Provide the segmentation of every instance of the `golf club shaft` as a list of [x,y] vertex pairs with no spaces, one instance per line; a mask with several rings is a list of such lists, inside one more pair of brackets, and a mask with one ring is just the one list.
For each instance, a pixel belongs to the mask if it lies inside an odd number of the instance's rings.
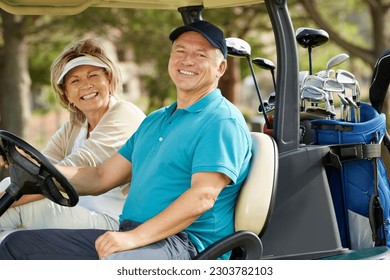
[[273,129],[272,128],[269,122],[267,114],[266,114],[262,99],[260,89],[257,82],[257,78],[256,78],[250,56],[247,56],[247,59],[251,72],[254,82],[256,90],[258,97],[262,110],[267,128],[269,129]]

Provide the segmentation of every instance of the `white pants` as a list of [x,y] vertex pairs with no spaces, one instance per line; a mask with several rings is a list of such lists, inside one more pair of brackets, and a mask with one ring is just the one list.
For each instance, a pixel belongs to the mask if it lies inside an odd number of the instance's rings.
[[[0,232],[14,230],[19,228],[30,229],[53,228],[66,228],[70,229],[87,228],[114,230],[119,230],[119,221],[109,216],[102,213],[98,213],[77,205],[73,207],[66,207],[55,203],[46,198],[41,200],[14,207],[10,207],[0,218]],[[0,191],[4,191],[9,184],[9,178],[5,178],[0,184]]]

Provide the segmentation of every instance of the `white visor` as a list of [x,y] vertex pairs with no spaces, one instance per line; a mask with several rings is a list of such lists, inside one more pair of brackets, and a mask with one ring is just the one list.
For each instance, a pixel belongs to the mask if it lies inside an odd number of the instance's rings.
[[68,62],[65,66],[62,72],[57,81],[57,84],[62,84],[64,76],[71,70],[76,67],[83,65],[89,65],[103,68],[108,69],[107,65],[106,65],[99,61],[95,57],[91,56],[87,56],[85,55],[73,59]]

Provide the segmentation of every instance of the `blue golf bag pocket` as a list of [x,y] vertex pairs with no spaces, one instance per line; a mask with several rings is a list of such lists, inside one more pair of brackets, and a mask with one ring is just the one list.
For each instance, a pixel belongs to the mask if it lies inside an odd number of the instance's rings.
[[324,119],[314,120],[311,123],[314,130],[314,143],[320,145],[330,145],[330,152],[324,160],[339,229],[342,246],[353,249],[358,249],[384,245],[390,246],[390,184],[384,164],[380,156],[380,144],[386,132],[386,118],[384,114],[380,114],[370,105],[366,103],[361,103],[360,112],[361,121],[358,123]]

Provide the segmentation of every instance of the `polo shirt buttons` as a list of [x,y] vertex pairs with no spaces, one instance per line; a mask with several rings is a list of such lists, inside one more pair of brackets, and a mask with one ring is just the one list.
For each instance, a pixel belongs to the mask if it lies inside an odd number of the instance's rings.
[[164,140],[163,137],[159,137],[159,141],[162,142]]

